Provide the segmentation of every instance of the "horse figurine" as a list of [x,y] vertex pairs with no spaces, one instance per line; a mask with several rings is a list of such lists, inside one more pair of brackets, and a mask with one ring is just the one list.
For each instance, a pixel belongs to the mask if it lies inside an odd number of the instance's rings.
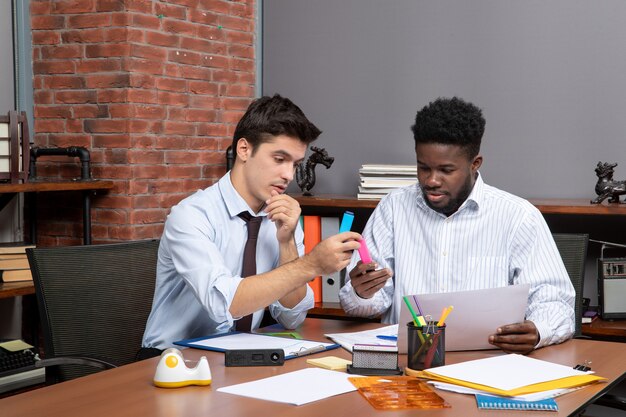
[[327,151],[323,148],[318,148],[314,146],[309,147],[313,152],[304,164],[299,164],[296,168],[296,182],[303,192],[303,195],[307,196],[311,196],[310,190],[312,189],[315,184],[316,179],[315,174],[315,167],[317,164],[321,164],[327,168],[330,168],[334,161],[334,158],[329,156]]
[[[595,186],[595,191],[598,196],[595,200],[591,200],[591,204],[599,204],[608,197],[611,197],[608,202],[611,203],[620,203],[619,196],[626,194],[626,181],[617,181],[613,180],[614,169],[617,165],[617,163],[613,163],[613,164],[598,162],[597,166],[595,170],[598,180]],[[626,203],[625,201],[621,203]]]

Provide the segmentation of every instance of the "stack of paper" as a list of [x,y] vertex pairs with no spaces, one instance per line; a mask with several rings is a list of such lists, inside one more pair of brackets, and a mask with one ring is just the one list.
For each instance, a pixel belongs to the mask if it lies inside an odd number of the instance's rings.
[[359,170],[360,180],[359,191],[357,195],[358,199],[379,199],[394,189],[397,188],[411,185],[417,183],[417,169],[416,165],[400,165],[378,164],[364,164]]
[[509,397],[578,387],[604,380],[605,378],[576,370],[570,367],[515,354],[504,355],[428,369],[418,373],[420,377],[474,389],[484,393],[493,394]]

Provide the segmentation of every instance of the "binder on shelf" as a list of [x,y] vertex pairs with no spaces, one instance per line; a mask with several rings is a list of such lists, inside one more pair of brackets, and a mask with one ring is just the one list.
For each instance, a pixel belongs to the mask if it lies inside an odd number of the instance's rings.
[[26,248],[35,248],[35,245],[31,244],[26,244],[23,242],[5,242],[0,244],[0,254],[25,254]]
[[[341,275],[343,271],[339,271],[322,277],[322,302],[339,302],[339,291],[342,285]],[[339,233],[339,228],[340,220],[336,217],[321,217],[321,240],[323,240]]]
[[21,269],[17,270],[6,270],[4,271],[0,270],[0,282],[9,282],[28,281],[32,281],[32,275],[30,269]]
[[255,333],[232,332],[230,333],[183,340],[174,342],[175,345],[190,347],[212,351],[225,352],[226,350],[247,349],[283,349],[285,360],[295,358],[333,349],[338,348],[338,344],[313,341],[301,339],[286,338]]
[[558,405],[553,398],[531,401],[517,400],[504,397],[479,394],[475,394],[477,405],[479,409],[500,410],[522,410],[529,411],[527,410],[540,411],[558,411]]
[[[321,240],[321,217],[314,215],[305,215],[303,220],[304,224],[304,239],[305,253],[309,253]],[[317,276],[309,284],[314,293],[314,302],[322,302],[322,276]]]

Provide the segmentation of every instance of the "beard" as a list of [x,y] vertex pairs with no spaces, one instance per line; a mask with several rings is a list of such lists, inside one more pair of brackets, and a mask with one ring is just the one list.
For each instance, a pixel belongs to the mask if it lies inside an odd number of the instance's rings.
[[442,207],[437,207],[432,204],[427,195],[427,191],[435,191],[436,189],[425,187],[420,185],[426,204],[435,211],[443,214],[449,216],[456,212],[468,197],[473,189],[474,183],[472,180],[472,175],[467,176],[466,180],[462,187],[459,191],[456,196],[452,197],[449,193],[445,193],[449,198],[448,204]]

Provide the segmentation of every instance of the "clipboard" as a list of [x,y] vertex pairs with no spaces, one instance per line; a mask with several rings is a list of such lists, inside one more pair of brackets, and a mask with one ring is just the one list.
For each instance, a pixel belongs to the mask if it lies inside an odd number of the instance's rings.
[[235,332],[191,339],[187,339],[174,342],[175,345],[213,351],[224,352],[227,350],[244,349],[282,349],[286,360],[334,349],[340,347],[340,344],[312,341],[301,339],[286,338],[254,333]]

